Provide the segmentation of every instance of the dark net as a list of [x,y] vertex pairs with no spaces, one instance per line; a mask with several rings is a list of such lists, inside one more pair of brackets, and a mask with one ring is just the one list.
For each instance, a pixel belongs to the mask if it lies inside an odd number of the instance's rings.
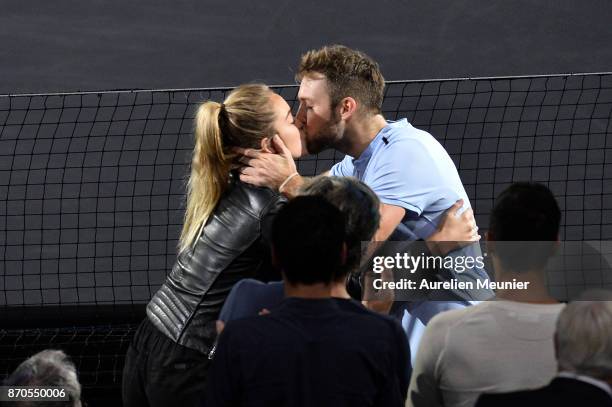
[[[230,89],[91,92],[84,93],[0,96],[0,305],[6,309],[18,306],[116,306],[146,303],[164,280],[175,259],[177,239],[182,222],[184,190],[192,146],[192,117],[197,103],[209,99],[221,101]],[[481,226],[487,225],[494,197],[513,181],[539,181],[551,187],[563,209],[562,239],[569,241],[612,240],[612,73],[599,74],[390,82],[386,89],[383,108],[386,119],[407,118],[414,126],[428,131],[444,145],[456,164]],[[84,325],[72,326],[59,311],[55,328],[0,329],[1,373],[7,374],[25,357],[46,347],[64,348],[76,360],[90,402],[109,394],[118,395],[123,356],[140,314],[128,324],[100,325],[94,319]],[[300,173],[313,176],[328,169],[343,156],[331,150],[299,160]],[[274,88],[295,107],[296,86]],[[580,287],[589,283],[580,275],[562,279],[558,284]],[[28,327],[28,318],[21,318],[22,326]]]

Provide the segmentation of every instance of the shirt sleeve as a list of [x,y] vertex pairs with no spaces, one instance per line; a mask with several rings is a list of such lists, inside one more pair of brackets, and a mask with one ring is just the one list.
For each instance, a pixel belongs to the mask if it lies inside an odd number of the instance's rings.
[[438,360],[443,351],[443,345],[446,338],[446,333],[440,318],[435,318],[430,321],[426,328],[418,349],[410,384],[408,391],[408,397],[406,403],[406,407],[442,407],[442,400],[439,388],[439,380],[437,368]]
[[353,176],[353,168],[352,157],[346,155],[342,161],[333,165],[330,171],[330,176]]
[[432,156],[429,150],[415,140],[409,142],[402,142],[394,143],[384,147],[385,149],[375,163],[370,163],[370,167],[374,164],[373,168],[368,168],[365,181],[377,194],[383,203],[398,206],[419,215],[434,202],[445,196],[444,186],[446,183],[440,175],[435,163],[436,157]]

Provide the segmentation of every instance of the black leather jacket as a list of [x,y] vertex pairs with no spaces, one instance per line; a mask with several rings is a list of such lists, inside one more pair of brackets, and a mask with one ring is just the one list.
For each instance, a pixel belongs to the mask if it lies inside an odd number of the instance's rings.
[[179,254],[171,272],[162,286],[153,297],[147,307],[147,317],[160,331],[179,344],[207,354],[212,347],[216,336],[215,323],[225,300],[234,284],[241,279],[249,277],[260,277],[258,272],[270,272],[270,246],[269,239],[272,219],[285,202],[283,197],[269,189],[256,187],[237,180],[232,180],[228,189],[218,204],[192,248]]

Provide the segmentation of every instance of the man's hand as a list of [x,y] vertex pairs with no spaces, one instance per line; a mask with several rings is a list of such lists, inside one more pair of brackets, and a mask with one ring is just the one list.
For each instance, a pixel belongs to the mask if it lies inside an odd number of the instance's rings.
[[479,241],[481,237],[478,233],[478,228],[476,224],[472,209],[470,207],[460,215],[457,214],[464,202],[461,198],[443,214],[436,231],[426,239],[427,244],[433,254],[439,254],[444,255],[467,244]]
[[[235,147],[234,151],[243,156],[239,161],[245,166],[240,169],[240,177],[241,181],[258,186],[264,186],[276,190],[293,174],[297,172],[296,165],[289,150],[284,144],[278,135],[275,135],[272,140],[272,146],[276,153],[268,152],[262,150],[246,149]],[[291,182],[292,189],[296,186],[301,185],[301,182]],[[297,176],[290,181],[301,177]]]
[[378,313],[385,314],[385,315],[389,314],[395,300],[395,294],[393,290],[389,289],[384,289],[376,290],[373,283],[374,277],[379,278],[384,282],[393,282],[394,280],[393,270],[385,268],[382,273],[376,275],[371,272],[366,272],[364,275],[364,281],[362,299],[362,304],[367,308]]

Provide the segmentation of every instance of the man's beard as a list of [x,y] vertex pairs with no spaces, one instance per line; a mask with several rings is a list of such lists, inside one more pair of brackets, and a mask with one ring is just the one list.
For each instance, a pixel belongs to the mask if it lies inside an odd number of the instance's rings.
[[329,148],[336,148],[340,137],[340,130],[337,125],[340,121],[340,117],[334,113],[334,117],[322,128],[315,134],[306,134],[306,144],[309,154],[317,154],[322,151]]

